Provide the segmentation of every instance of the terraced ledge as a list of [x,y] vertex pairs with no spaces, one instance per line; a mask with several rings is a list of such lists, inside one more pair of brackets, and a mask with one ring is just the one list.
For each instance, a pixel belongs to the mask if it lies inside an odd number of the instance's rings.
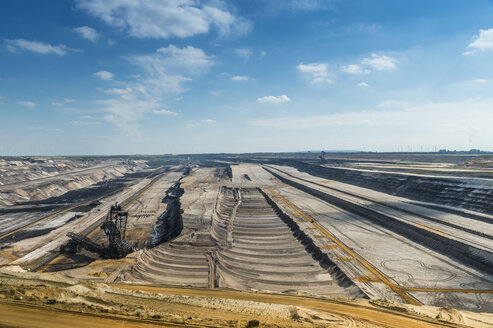
[[312,254],[313,258],[319,262],[322,267],[326,268],[337,281],[341,287],[349,288],[349,287],[357,289],[358,292],[362,294],[357,297],[369,298],[360,288],[356,286],[352,280],[330,259],[326,253],[321,250],[319,246],[314,243],[313,239],[308,236],[293,219],[280,208],[262,189],[258,188],[259,192],[263,195],[270,206],[274,209],[276,213],[290,228],[294,235],[305,247],[306,251]]
[[367,218],[387,229],[406,237],[434,251],[438,251],[445,255],[452,257],[476,269],[486,272],[490,272],[493,265],[493,252],[487,249],[483,249],[454,238],[454,236],[443,234],[436,231],[408,223],[401,219],[381,212],[363,205],[357,204],[341,198],[330,195],[319,190],[287,178],[267,168],[264,168],[282,182],[298,189],[347,211]]
[[232,188],[223,188],[223,194],[216,210],[218,221],[212,225],[213,235],[221,238],[230,237],[234,242],[223,243],[219,240],[220,247],[215,250],[214,255],[215,270],[214,277],[218,287],[226,287],[244,290],[262,290],[282,292],[291,290],[295,290],[320,295],[340,295],[344,294],[351,297],[367,297],[364,293],[343,273],[337,267],[289,217],[279,209],[261,189],[249,188],[236,189]]

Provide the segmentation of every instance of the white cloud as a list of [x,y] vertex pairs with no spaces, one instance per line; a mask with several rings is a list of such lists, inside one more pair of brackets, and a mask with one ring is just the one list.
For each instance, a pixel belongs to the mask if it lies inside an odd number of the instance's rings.
[[201,121],[191,120],[187,121],[186,127],[187,126],[189,128],[193,128],[198,127],[204,125],[212,124],[216,123],[216,121],[212,119],[206,119]]
[[75,49],[68,48],[67,46],[62,44],[57,46],[52,45],[36,41],[31,41],[23,39],[15,39],[13,40],[5,39],[6,47],[8,51],[15,52],[22,50],[29,51],[40,54],[49,54],[53,53],[61,56],[65,55],[69,51],[75,51]]
[[155,114],[162,115],[175,116],[179,114],[176,112],[164,109],[160,109],[162,110],[155,110],[151,111]]
[[[357,144],[361,144],[361,134],[368,138],[365,142],[381,148],[386,146],[395,147],[400,141],[395,140],[395,135],[398,130],[400,140],[408,140],[409,144],[417,143],[436,145],[453,144],[464,149],[480,147],[491,149],[491,141],[493,134],[489,123],[493,120],[493,99],[468,99],[460,101],[437,103],[409,104],[391,108],[377,108],[364,111],[328,114],[329,115],[289,117],[282,117],[274,119],[259,119],[250,121],[250,125],[268,129],[280,129],[293,130],[323,128],[331,128],[336,129],[337,133],[348,133],[348,136],[358,135]],[[389,145],[382,146],[382,142]]]
[[466,82],[477,83],[487,83],[491,81],[487,79],[483,79],[479,78],[481,79],[473,79]]
[[266,51],[262,50],[259,52],[260,57],[265,57],[267,55]]
[[82,26],[80,27],[74,28],[74,31],[83,37],[93,42],[96,42],[99,38],[99,33],[94,29],[90,27],[86,26]]
[[481,30],[479,31],[479,35],[475,35],[474,40],[474,41],[470,43],[466,48],[470,50],[464,52],[463,55],[471,55],[478,51],[486,51],[493,50],[493,28],[491,29],[485,30]]
[[30,108],[32,108],[36,107],[37,104],[31,101],[18,101],[17,104]]
[[349,64],[351,65],[343,66],[341,69],[341,71],[352,74],[369,74],[371,71],[368,69],[363,69],[360,65],[356,64]]
[[369,84],[365,82],[361,82],[356,85],[359,87],[369,87]]
[[68,103],[76,102],[75,101],[75,99],[65,98],[64,101]]
[[141,38],[151,38],[188,37],[209,32],[213,28],[217,29],[220,36],[244,35],[250,30],[251,24],[246,20],[231,13],[227,8],[227,3],[220,0],[209,1],[193,0],[134,0],[130,1],[110,0],[77,0],[77,7],[102,20],[106,23],[127,32],[131,36]]
[[333,81],[331,79],[318,77],[317,78],[313,78],[311,81],[311,83],[315,84],[324,83],[333,83]]
[[331,10],[335,9],[334,5],[336,1],[330,0],[285,0],[281,1],[263,1],[266,7],[263,11],[268,13],[272,15],[277,15],[283,11],[287,10],[293,13],[305,12],[309,12],[327,10]]
[[234,76],[230,78],[232,79],[230,80],[237,81],[246,81],[250,79],[248,76]]
[[250,49],[244,48],[237,48],[233,50],[236,54],[237,55],[242,58],[246,61],[248,61],[250,58],[252,54],[252,52]]
[[373,53],[370,58],[364,58],[361,63],[375,70],[391,70],[395,68],[395,66],[396,60],[388,56],[382,55],[380,55]]
[[122,130],[122,133],[133,136],[140,134],[138,121],[142,118],[144,114],[161,107],[161,104],[156,100],[151,98],[147,98],[146,95],[141,93],[140,90],[136,89],[129,93],[126,98],[121,97],[117,97],[109,99],[96,101],[96,104],[101,105],[101,111],[104,113],[103,118],[110,123],[115,125]]
[[190,120],[186,122],[188,123],[187,124],[186,126],[190,128],[192,128],[197,127],[201,125],[201,123],[194,120]]
[[309,75],[318,76],[322,76],[322,77],[327,75],[327,69],[328,65],[324,63],[314,63],[306,64],[300,63],[297,67],[301,72],[311,74]]
[[127,59],[133,64],[138,66],[143,69],[146,75],[142,82],[146,85],[147,91],[159,94],[166,92],[179,92],[183,91],[183,84],[191,80],[193,76],[201,74],[207,71],[214,63],[213,57],[206,54],[201,49],[190,46],[179,48],[173,45],[167,47],[159,48],[154,54],[148,55],[127,57]]
[[95,73],[93,74],[97,77],[102,80],[112,80],[114,76],[114,74],[108,71],[102,70]]
[[260,98],[257,99],[257,102],[262,103],[280,103],[289,102],[291,101],[287,95],[283,95],[279,96],[267,96]]
[[486,79],[482,78],[478,78],[476,79],[464,80],[455,82],[448,85],[448,87],[459,88],[474,88],[483,87],[492,82],[493,82],[493,80]]
[[51,105],[55,106],[60,107],[64,106],[64,104],[59,102],[51,102]]
[[200,49],[189,46],[181,48],[171,45],[164,48],[160,48],[155,52],[150,54],[125,57],[129,62],[140,69],[141,73],[135,76],[135,80],[126,83],[120,88],[113,88],[105,90],[105,94],[112,96],[112,98],[96,101],[101,106],[100,110],[105,113],[104,119],[120,128],[128,135],[136,135],[140,134],[138,121],[148,112],[161,111],[163,107],[162,103],[168,95],[179,93],[184,90],[183,84],[206,72],[214,62],[212,57],[207,55]]
[[379,55],[374,53],[370,56],[372,57],[364,58],[361,60],[360,64],[351,64],[341,67],[341,71],[346,73],[353,74],[369,74],[374,71],[392,70],[396,68],[396,60],[388,56],[383,55]]
[[312,79],[311,82],[314,83],[320,83],[325,82],[330,83],[334,82],[331,79],[327,78],[329,74],[328,71],[328,65],[325,63],[310,63],[308,64],[300,63],[297,67],[298,70],[304,73]]
[[77,126],[96,126],[101,125],[101,122],[97,121],[90,121],[78,120],[74,120],[76,121],[72,121],[68,122],[72,125]]
[[321,1],[317,0],[290,0],[288,3],[291,8],[297,10],[302,10],[311,11],[316,10],[322,7],[323,6]]

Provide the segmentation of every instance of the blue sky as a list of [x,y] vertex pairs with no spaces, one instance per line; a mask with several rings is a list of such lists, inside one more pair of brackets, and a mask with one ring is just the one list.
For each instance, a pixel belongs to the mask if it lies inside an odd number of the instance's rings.
[[493,150],[493,1],[447,1],[255,0],[246,1],[198,0],[9,0],[0,3],[0,155],[138,154],[328,150],[427,151],[437,148]]

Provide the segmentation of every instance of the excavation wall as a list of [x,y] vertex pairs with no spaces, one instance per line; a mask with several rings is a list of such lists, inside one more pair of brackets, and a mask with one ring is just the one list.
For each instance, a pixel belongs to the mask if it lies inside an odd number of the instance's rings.
[[435,233],[435,232],[423,229],[399,219],[383,214],[376,210],[342,199],[295,181],[286,178],[270,170],[267,170],[281,181],[296,188],[350,212],[363,216],[388,229],[402,235],[423,245],[431,249],[453,257],[478,269],[489,273],[493,264],[493,253],[487,250],[479,248],[448,236]]
[[183,228],[182,212],[180,198],[184,194],[179,182],[170,187],[170,188],[167,192],[167,196],[163,200],[163,202],[167,203],[167,207],[165,211],[158,219],[156,224],[152,246],[155,246],[159,244],[170,240],[178,236],[181,232]]
[[493,196],[493,182],[485,179],[434,177],[401,174],[393,173],[371,172],[331,167],[324,167],[319,165],[296,161],[290,161],[285,164],[295,167],[299,170],[315,176],[372,189],[390,194],[415,200],[422,201],[468,209],[486,213],[493,214],[493,202],[490,201]]
[[65,164],[52,163],[48,167],[48,163],[32,172],[28,169],[34,165],[28,165],[20,162],[15,166],[9,162],[3,165],[0,161],[0,206],[9,206],[17,203],[35,201],[40,201],[61,196],[70,192],[89,187],[101,182],[105,182],[113,179],[117,179],[141,170],[146,167],[145,163],[139,162],[126,163],[118,162],[99,163],[95,166],[88,165],[84,166],[78,162]]

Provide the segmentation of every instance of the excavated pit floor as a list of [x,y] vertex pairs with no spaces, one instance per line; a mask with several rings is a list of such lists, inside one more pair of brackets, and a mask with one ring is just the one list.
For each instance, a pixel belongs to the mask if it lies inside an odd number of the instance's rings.
[[[181,198],[182,208],[183,230],[180,237],[149,249],[156,219],[167,207],[162,201],[167,189],[181,176],[181,172],[169,172],[150,189],[129,206],[128,241],[140,250],[121,260],[101,260],[93,254],[82,252],[72,257],[68,256],[48,267],[46,271],[60,271],[74,277],[104,281],[148,285],[171,285],[317,294],[327,296],[384,298],[399,302],[404,301],[391,287],[375,278],[374,273],[353,257],[315,226],[307,217],[313,220],[340,242],[348,247],[408,295],[422,304],[451,307],[478,312],[493,312],[493,276],[490,272],[473,267],[466,261],[419,242],[375,222],[372,218],[343,209],[327,201],[282,182],[258,164],[232,165],[232,180],[228,179],[223,168],[194,168],[190,174],[181,180],[181,187],[186,191]],[[480,234],[493,235],[491,217],[485,214],[469,211],[467,216],[454,212],[423,206],[408,199],[313,176],[285,166],[269,166],[284,177],[318,190],[379,211],[438,235],[447,234],[488,252],[493,251],[493,240]],[[127,188],[123,192],[108,198],[100,205],[85,212],[68,212],[21,232],[27,235],[17,242],[5,241],[0,253],[1,264],[15,260],[9,256],[22,257],[12,263],[28,263],[44,256],[63,243],[67,231],[85,231],[106,214],[108,206],[135,193],[147,183],[148,179]],[[97,228],[90,238],[98,242],[106,242],[106,237]],[[40,213],[30,211],[24,218],[35,217]],[[340,189],[339,193],[324,186]],[[359,194],[365,196],[365,200],[357,199]],[[18,213],[9,213],[14,219]]]
[[[183,185],[185,192],[183,201],[184,215],[184,230],[181,236],[172,241],[144,251],[138,255],[136,261],[125,269],[111,276],[108,281],[160,285],[176,285],[200,287],[224,287],[242,290],[258,290],[284,292],[304,292],[312,294],[355,297],[364,295],[354,286],[341,287],[339,282],[331,273],[328,267],[323,267],[296,237],[291,229],[279,216],[257,188],[243,188],[225,187],[208,189],[200,186],[201,177],[194,176],[184,180]],[[204,214],[203,209],[214,209]]]

